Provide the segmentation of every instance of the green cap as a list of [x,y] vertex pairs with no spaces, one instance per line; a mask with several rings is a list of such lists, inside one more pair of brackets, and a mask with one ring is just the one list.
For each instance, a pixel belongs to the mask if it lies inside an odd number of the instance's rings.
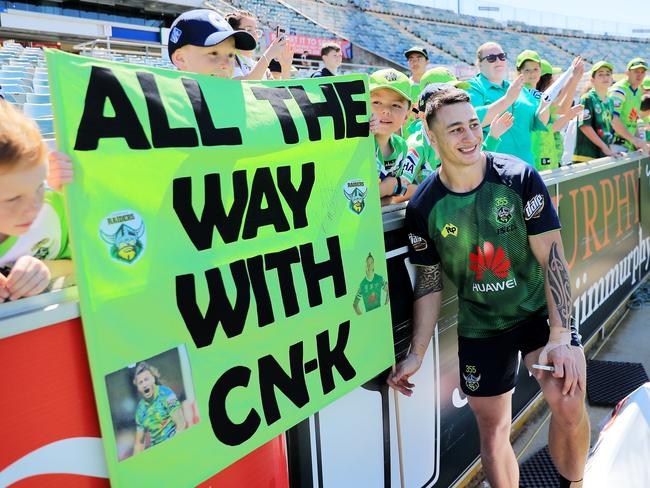
[[648,78],[646,77],[642,83],[642,85],[641,85],[644,90],[650,90],[650,78]]
[[458,80],[446,67],[437,67],[427,70],[422,76],[420,80],[420,88],[423,89],[429,84],[434,83],[446,83],[452,86],[465,90],[471,86],[468,82]]
[[602,60],[595,63],[594,63],[590,71],[592,76],[593,77],[596,72],[600,69],[602,68],[606,68],[613,72],[614,68],[612,64],[606,61]]
[[404,74],[394,69],[390,68],[376,71],[370,75],[369,84],[370,93],[375,90],[384,88],[392,90],[397,93],[410,102],[411,100],[411,85],[408,77]]
[[530,60],[541,64],[541,59],[539,55],[536,51],[530,50],[524,50],[517,56],[516,61],[516,67],[518,70],[525,61]]
[[541,71],[541,75],[550,74],[558,74],[562,71],[561,68],[552,66],[550,62],[544,59],[541,59],[540,64]]
[[638,57],[629,61],[627,65],[627,70],[633,70],[638,68],[642,68],[646,70],[648,70],[648,66],[647,62],[643,59],[639,57]]

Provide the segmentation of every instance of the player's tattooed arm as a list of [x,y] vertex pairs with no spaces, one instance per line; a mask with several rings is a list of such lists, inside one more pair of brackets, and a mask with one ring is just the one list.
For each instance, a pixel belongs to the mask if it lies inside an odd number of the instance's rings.
[[561,256],[557,242],[553,242],[550,249],[547,268],[547,277],[549,289],[559,314],[562,327],[568,330],[570,328],[571,314],[571,288],[569,280],[569,275],[564,262]]
[[442,282],[442,277],[441,264],[439,263],[432,266],[416,266],[416,273],[414,293],[414,300],[417,300],[422,297],[431,293],[441,291],[443,287]]

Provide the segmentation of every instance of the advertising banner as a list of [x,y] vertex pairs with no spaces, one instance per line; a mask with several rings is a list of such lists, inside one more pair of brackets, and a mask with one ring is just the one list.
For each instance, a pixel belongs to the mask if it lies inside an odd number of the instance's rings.
[[600,171],[585,173],[582,177],[561,182],[558,190],[559,214],[563,227],[562,234],[565,254],[571,276],[574,318],[584,342],[609,316],[639,282],[648,271],[649,245],[648,231],[642,232],[640,221],[639,161]]
[[[341,48],[342,54],[344,59],[349,60],[353,58],[352,42],[341,39],[328,39],[289,33],[288,37],[292,45],[294,52],[297,55],[303,54],[306,50],[309,56],[321,56],[321,48],[324,43],[332,42],[338,44]],[[271,32],[267,33],[267,44],[273,41],[276,37],[276,32]]]
[[108,468],[113,486],[194,486],[387,368],[393,360],[387,275],[373,147],[368,128],[369,106],[366,76],[339,77],[334,81],[239,82],[194,74],[107,62],[51,51],[47,53],[58,147],[72,157],[75,175],[67,193],[81,310]]

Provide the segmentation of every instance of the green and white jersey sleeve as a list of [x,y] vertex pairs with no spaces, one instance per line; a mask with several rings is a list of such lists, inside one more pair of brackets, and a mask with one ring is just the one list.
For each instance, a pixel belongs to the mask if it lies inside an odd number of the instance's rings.
[[0,267],[11,267],[19,258],[27,255],[32,256],[40,260],[53,260],[70,258],[67,223],[62,194],[47,189],[44,198],[44,203],[37,217],[27,232],[20,236],[11,236],[0,244]]
[[412,183],[420,184],[423,181],[431,174],[440,163],[440,161],[437,157],[434,148],[432,147],[424,130],[420,129],[417,133],[411,135],[407,141],[408,151],[406,159],[403,165],[401,174]]
[[608,94],[612,102],[615,116],[618,116],[620,120],[628,131],[632,134],[636,134],[637,126],[637,120],[639,116],[641,101],[643,90],[639,86],[635,91],[631,88],[627,79],[623,79],[616,83],[609,89]]

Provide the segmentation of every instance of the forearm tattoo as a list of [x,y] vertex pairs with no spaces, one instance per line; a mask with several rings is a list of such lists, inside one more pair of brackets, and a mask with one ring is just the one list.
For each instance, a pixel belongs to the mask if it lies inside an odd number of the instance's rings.
[[547,275],[548,285],[553,299],[559,313],[562,327],[568,330],[570,328],[571,310],[571,289],[568,272],[560,255],[557,243],[553,241],[550,252],[547,269]]
[[433,266],[416,266],[416,273],[414,295],[414,300],[416,300],[431,293],[441,291],[443,287],[442,282],[442,277],[441,264],[439,263]]

